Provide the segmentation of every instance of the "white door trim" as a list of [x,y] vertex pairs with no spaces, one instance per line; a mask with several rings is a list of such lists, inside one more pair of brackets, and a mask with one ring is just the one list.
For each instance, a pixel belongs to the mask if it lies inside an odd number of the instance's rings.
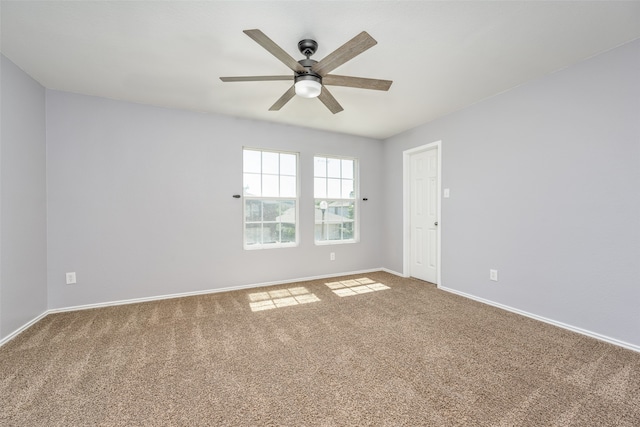
[[441,160],[442,156],[441,141],[431,143],[403,151],[403,277],[410,277],[410,253],[411,249],[410,232],[410,156],[416,153],[432,149],[437,148],[438,152],[437,163],[437,184],[438,200],[437,213],[439,225],[437,229],[437,283],[438,287],[442,286],[441,275],[441,225],[442,221],[441,212],[442,199],[441,182]]

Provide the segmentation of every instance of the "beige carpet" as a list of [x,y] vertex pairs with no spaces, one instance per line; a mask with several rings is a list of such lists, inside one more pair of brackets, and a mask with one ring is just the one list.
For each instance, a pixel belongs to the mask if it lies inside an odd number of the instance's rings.
[[0,349],[0,426],[175,425],[258,426],[262,425],[387,426],[640,426],[640,354],[617,347],[435,289],[432,285],[381,273],[137,304],[50,315]]

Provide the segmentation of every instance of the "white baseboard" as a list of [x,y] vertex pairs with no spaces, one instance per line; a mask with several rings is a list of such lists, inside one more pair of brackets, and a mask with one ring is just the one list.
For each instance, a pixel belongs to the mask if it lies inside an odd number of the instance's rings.
[[0,340],[0,347],[6,343],[10,341],[22,332],[36,323],[48,315],[50,311],[45,311],[27,323]]
[[337,273],[293,279],[234,286],[222,288],[180,293],[113,301],[66,307],[47,310],[18,329],[0,340],[0,347],[43,318],[50,314],[83,310],[105,307],[131,304],[175,298],[218,293],[238,290],[271,286],[314,280],[320,280],[328,278],[351,275],[364,274],[372,272],[384,271],[380,268]]
[[559,327],[568,330],[602,341],[621,347],[638,352],[640,352],[640,346],[629,343],[606,336],[587,330],[567,324],[537,315],[486,299],[470,294],[446,287],[438,287],[438,289],[455,294],[489,305],[530,318]]
[[399,277],[406,278],[410,277],[410,276],[394,271],[386,268],[382,268],[378,271],[383,271],[387,273],[392,274]]
[[381,271],[381,268],[364,270],[348,272],[338,273],[300,278],[258,283],[197,291],[170,294],[114,301],[73,306],[48,310],[48,313],[54,313],[74,311],[104,307],[131,304],[176,298],[217,293],[233,291],[245,289],[272,286],[306,281],[326,279],[327,278],[352,275],[363,274],[372,272]]
[[[346,272],[277,281],[265,282],[214,289],[179,293],[132,299],[122,300],[67,307],[47,310],[10,334],[0,340],[0,347],[7,343],[22,332],[42,319],[49,314],[74,311],[104,307],[140,303],[175,298],[208,294],[263,287],[315,280],[320,280],[335,277],[362,274],[381,271],[405,278],[409,276],[384,268],[371,269]],[[640,352],[640,346],[635,345],[577,327],[530,313],[450,288],[438,286],[438,289],[448,292],[508,311],[556,326],[618,346]]]

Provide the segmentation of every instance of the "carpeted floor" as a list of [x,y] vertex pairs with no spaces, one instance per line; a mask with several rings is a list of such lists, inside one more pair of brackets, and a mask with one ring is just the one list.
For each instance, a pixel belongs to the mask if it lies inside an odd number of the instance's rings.
[[640,354],[437,290],[433,285],[380,272],[329,280],[320,280],[272,287],[49,315],[0,349],[0,426],[134,426],[138,425],[293,426],[640,426]]

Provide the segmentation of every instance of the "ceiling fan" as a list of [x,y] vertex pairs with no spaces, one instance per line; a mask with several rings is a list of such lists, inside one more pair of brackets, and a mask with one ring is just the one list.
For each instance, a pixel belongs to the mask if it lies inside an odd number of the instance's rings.
[[309,58],[316,52],[318,45],[315,40],[307,39],[301,40],[298,44],[298,49],[307,58],[297,61],[261,31],[256,29],[242,31],[268,51],[293,71],[293,75],[257,76],[219,77],[224,82],[268,81],[293,80],[294,84],[270,107],[269,111],[278,111],[296,95],[306,98],[312,98],[316,97],[334,114],[343,111],[342,107],[325,86],[340,86],[387,91],[390,87],[393,81],[328,74],[333,70],[378,43],[367,32],[363,31],[320,61],[316,61]]

